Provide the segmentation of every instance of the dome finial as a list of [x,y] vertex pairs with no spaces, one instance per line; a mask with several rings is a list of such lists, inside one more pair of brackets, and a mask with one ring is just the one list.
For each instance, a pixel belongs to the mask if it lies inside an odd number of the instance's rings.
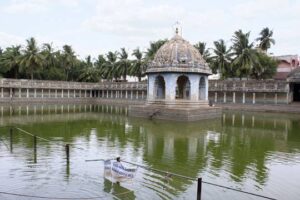
[[173,27],[175,28],[175,35],[179,35],[181,31],[182,32],[181,28],[182,29],[180,25],[179,21],[176,21],[176,22]]

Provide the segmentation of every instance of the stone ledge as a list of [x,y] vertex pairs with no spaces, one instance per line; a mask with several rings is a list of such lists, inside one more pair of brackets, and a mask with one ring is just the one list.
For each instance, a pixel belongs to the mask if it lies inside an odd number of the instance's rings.
[[160,106],[156,105],[142,105],[138,106],[136,105],[134,106],[130,106],[128,115],[134,117],[139,117],[153,119],[169,120],[178,121],[197,121],[207,119],[219,118],[221,117],[222,109],[218,107],[199,106],[198,108],[173,107]]

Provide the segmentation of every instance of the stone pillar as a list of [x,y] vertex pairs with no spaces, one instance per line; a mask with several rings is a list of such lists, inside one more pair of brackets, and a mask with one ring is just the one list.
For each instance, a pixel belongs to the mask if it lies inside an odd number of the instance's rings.
[[87,91],[85,89],[85,93],[84,97],[87,98]]
[[26,96],[28,99],[29,97],[29,89],[27,87],[26,93],[27,91]]
[[[165,99],[171,101],[169,100],[174,101],[176,97],[176,88],[178,75],[174,74],[166,74],[163,76],[165,80]],[[191,81],[190,83],[190,87],[192,85]],[[191,77],[189,76],[188,76],[189,78]],[[193,97],[196,98],[196,97],[197,96]],[[191,88],[192,90],[192,87]]]
[[66,97],[70,98],[70,90],[69,89],[67,90],[68,94],[67,92],[68,96]]
[[55,89],[55,98],[57,98],[57,89]]
[[243,96],[242,103],[245,104],[245,92],[243,92]]
[[109,98],[108,91],[109,90],[106,90],[106,94],[107,100]]
[[90,90],[90,97],[92,97],[92,90]]
[[255,93],[253,93],[253,104],[255,104]]
[[42,99],[44,97],[43,90],[42,88]]
[[208,101],[208,76],[206,76],[205,79],[205,91],[206,97],[205,95],[205,100]]
[[20,87],[19,89],[19,98],[21,98],[22,93],[22,89]]
[[234,91],[233,93],[233,102],[235,105],[236,101],[236,95]]
[[1,88],[1,98],[5,97],[4,96],[4,91],[3,90],[5,89]]
[[[200,76],[199,78],[198,74],[189,74],[188,76],[190,83],[190,100],[194,101],[198,101],[199,99],[199,86]],[[173,78],[173,82],[175,82],[175,85],[174,86],[176,90],[177,82],[177,77],[175,78]],[[206,98],[205,96],[203,100],[206,100]],[[174,95],[174,101],[175,99],[175,93]],[[206,95],[206,94],[207,93],[203,94]],[[176,94],[176,91],[175,92]]]
[[49,87],[48,92],[48,98],[51,98],[51,89]]
[[223,102],[226,103],[226,92],[224,92],[224,97]]
[[289,104],[289,92],[287,92],[286,97],[286,103]]
[[34,90],[34,98],[36,98],[37,97],[36,88]]
[[217,103],[217,92],[215,92],[215,103]]
[[113,90],[111,90],[111,98],[113,98]]
[[155,98],[154,90],[155,84],[154,86],[155,80],[155,75],[151,74],[148,75],[147,86],[147,99],[150,100],[154,100]]
[[138,89],[136,92],[136,99],[138,99],[139,98]]
[[125,94],[125,99],[129,98],[128,97],[128,91],[126,89]]
[[61,97],[62,99],[64,96],[63,90],[62,88]]
[[74,88],[74,98],[76,98],[76,90]]

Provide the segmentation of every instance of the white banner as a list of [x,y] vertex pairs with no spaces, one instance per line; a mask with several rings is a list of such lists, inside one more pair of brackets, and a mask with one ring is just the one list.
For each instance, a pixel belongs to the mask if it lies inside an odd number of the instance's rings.
[[135,174],[137,170],[137,168],[130,168],[124,167],[122,163],[117,161],[106,160],[105,162],[104,160],[104,169],[105,175],[109,176],[109,175],[113,177],[114,178],[130,178],[128,179],[134,178]]

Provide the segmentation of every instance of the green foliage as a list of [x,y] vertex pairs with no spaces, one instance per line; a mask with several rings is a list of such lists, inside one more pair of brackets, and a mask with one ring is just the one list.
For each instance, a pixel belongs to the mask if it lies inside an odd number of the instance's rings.
[[160,40],[152,42],[150,42],[150,47],[147,49],[146,54],[146,59],[148,60],[152,60],[158,49],[168,41],[167,39],[163,39],[165,40]]
[[132,61],[132,65],[130,69],[130,75],[138,77],[138,80],[141,81],[142,76],[146,69],[146,63],[142,53],[138,47],[137,49],[133,50],[133,52],[132,54],[135,58],[136,59]]
[[13,76],[14,78],[18,78],[20,64],[19,60],[21,55],[20,49],[21,51],[21,46],[19,45],[17,46],[12,46],[7,48],[4,52],[5,53],[1,53],[0,60],[0,73],[5,75],[8,76]]
[[272,78],[275,74],[277,69],[278,61],[277,61],[271,57],[270,57],[264,53],[257,53],[259,64],[254,65],[254,66],[251,73],[251,77],[257,79],[268,79]]
[[259,45],[259,49],[260,47],[263,51],[267,51],[271,46],[271,44],[275,45],[275,41],[272,37],[273,35],[273,31],[271,30],[267,27],[265,29],[264,27],[260,33],[260,37],[259,37],[255,40],[260,42]]
[[22,69],[23,70],[29,73],[32,80],[34,78],[34,74],[35,70],[37,70],[41,67],[42,67],[44,59],[43,55],[39,52],[39,48],[38,47],[35,39],[33,38],[29,38],[27,41],[26,39],[27,45],[20,58],[20,65]]
[[214,46],[215,46],[213,50],[214,56],[213,56],[210,58],[211,62],[210,66],[212,70],[213,74],[218,72],[222,75],[221,76],[223,79],[230,76],[232,73],[232,66],[231,68],[232,57],[231,48],[227,49],[225,42],[221,39],[222,40],[216,41],[214,42]]
[[210,63],[211,56],[209,51],[206,47],[206,43],[204,42],[198,42],[198,43],[193,46],[199,51],[199,52],[202,56],[204,60],[208,63]]
[[[138,48],[134,49],[131,55],[132,59],[129,58],[130,53],[123,48],[118,52],[109,51],[106,55],[100,54],[94,61],[90,55],[84,60],[79,59],[71,45],[64,45],[61,50],[54,49],[51,43],[44,43],[40,49],[34,38],[28,38],[26,47],[16,46],[9,47],[4,50],[0,49],[0,77],[11,78],[25,78],[49,80],[83,81],[88,82],[97,82],[101,80],[112,81],[126,81],[128,76],[136,76],[140,82],[146,70],[147,63],[151,61],[159,48],[169,40],[158,40],[150,43],[149,47],[144,53]],[[224,40],[214,41],[214,48],[208,49],[205,42],[198,42],[195,46],[209,65],[214,73],[220,73],[222,78],[236,77],[243,78],[243,77],[260,79],[271,78],[276,71],[277,63],[265,53],[270,46],[276,43],[272,37],[273,33],[268,28],[264,28],[257,39],[260,43],[259,46],[261,50],[254,49],[254,43],[249,41],[250,32],[244,33],[240,30],[235,32],[232,38],[232,46],[226,46]]]
[[121,48],[121,52],[117,54],[119,54],[119,61],[117,65],[117,69],[116,70],[119,75],[123,76],[123,80],[126,81],[126,77],[128,73],[129,67],[130,69],[131,63],[129,59],[128,61],[128,54],[125,49],[126,48]]

